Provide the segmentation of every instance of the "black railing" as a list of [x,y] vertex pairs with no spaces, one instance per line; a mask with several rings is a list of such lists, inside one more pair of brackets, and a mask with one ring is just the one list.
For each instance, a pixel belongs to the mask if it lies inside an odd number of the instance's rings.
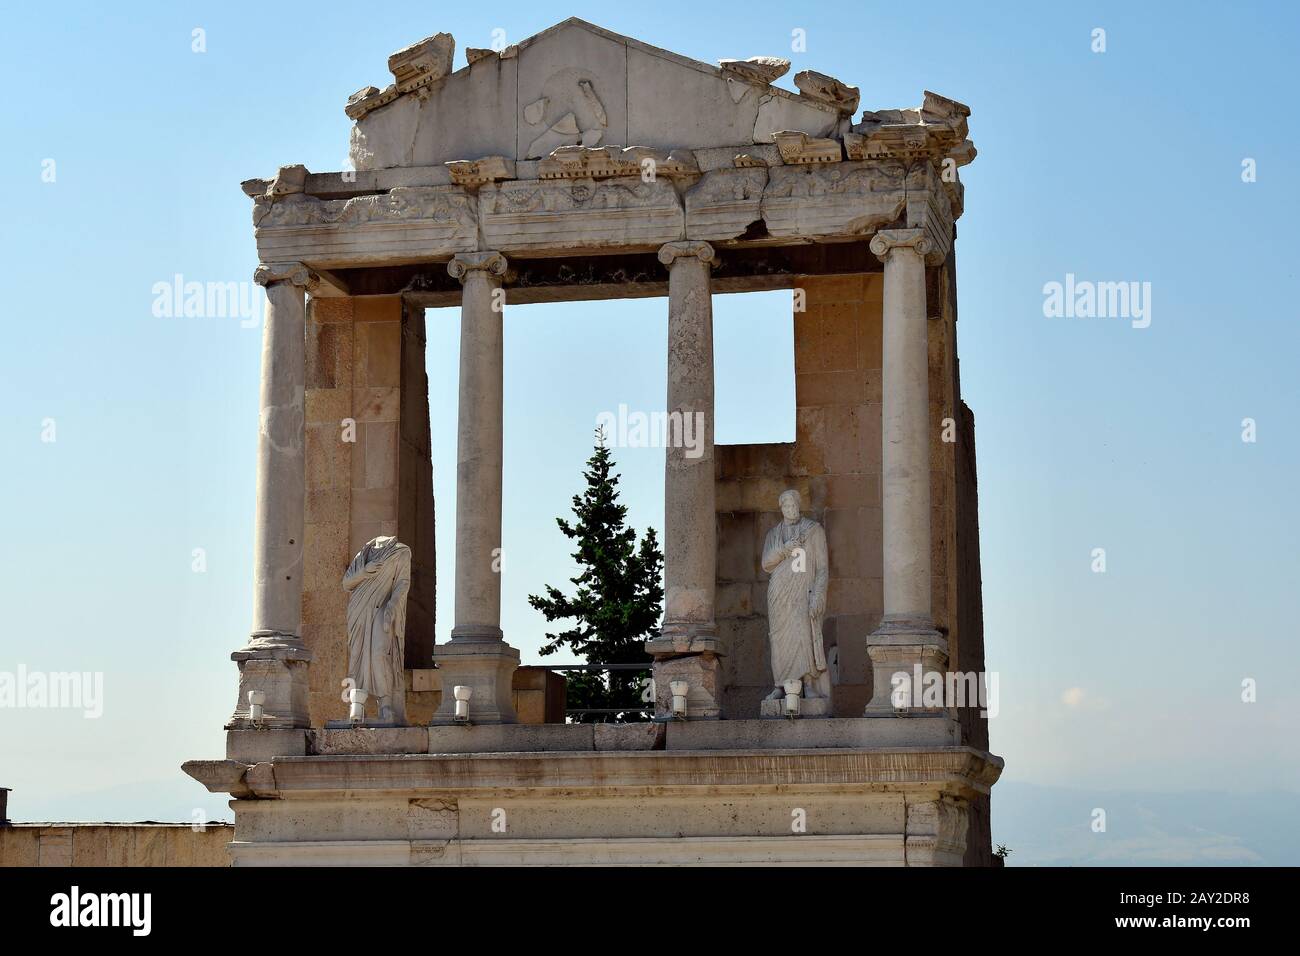
[[[620,664],[582,664],[560,665],[539,664],[530,666],[553,672],[572,672],[599,673],[617,671],[645,671],[649,677],[651,670],[650,664],[622,663]],[[601,714],[615,715],[623,713],[631,713],[654,714],[654,701],[640,705],[612,708],[565,708],[565,717],[580,715]]]

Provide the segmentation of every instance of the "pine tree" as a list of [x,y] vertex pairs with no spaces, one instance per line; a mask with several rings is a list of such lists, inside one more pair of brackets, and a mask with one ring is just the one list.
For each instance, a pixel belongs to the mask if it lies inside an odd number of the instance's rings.
[[575,625],[559,633],[549,633],[540,653],[548,656],[567,646],[590,664],[645,663],[645,670],[618,670],[607,672],[571,672],[567,690],[567,708],[631,708],[623,714],[587,714],[574,717],[581,722],[607,722],[619,716],[625,721],[644,720],[641,686],[650,673],[650,658],[644,651],[644,640],[657,631],[662,612],[663,592],[661,580],[663,560],[653,528],[648,528],[638,547],[636,530],[625,525],[627,508],[618,501],[619,474],[612,472],[613,460],[602,429],[597,429],[594,450],[585,467],[586,490],[572,499],[574,522],[557,517],[557,524],[564,535],[578,543],[572,555],[582,571],[569,581],[577,588],[572,598],[548,584],[546,597],[529,595],[530,605],[543,613],[548,623],[572,619]]

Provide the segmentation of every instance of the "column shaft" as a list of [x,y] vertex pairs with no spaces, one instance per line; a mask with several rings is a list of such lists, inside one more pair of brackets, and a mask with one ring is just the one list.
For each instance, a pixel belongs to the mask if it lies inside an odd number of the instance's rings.
[[255,502],[254,551],[253,641],[272,642],[301,638],[301,615],[305,486],[305,421],[304,398],[305,376],[305,269],[300,277],[278,272],[262,272],[258,281],[265,280],[266,302],[261,363],[260,412]]
[[453,640],[501,640],[500,615],[500,558],[502,513],[503,423],[503,306],[493,298],[502,285],[505,262],[500,255],[501,272],[482,267],[464,270],[461,324],[457,467],[455,602]]
[[883,533],[884,543],[883,585],[885,618],[922,622],[931,621],[930,450],[928,392],[928,354],[923,256],[912,246],[897,246],[885,256],[883,304],[882,416]]
[[716,633],[715,612],[716,555],[714,441],[714,376],[710,268],[714,260],[712,248],[703,242],[685,242],[666,245],[659,258],[669,266],[669,298],[667,404],[670,426],[665,458],[665,515],[664,522],[665,600],[664,636],[711,637]]

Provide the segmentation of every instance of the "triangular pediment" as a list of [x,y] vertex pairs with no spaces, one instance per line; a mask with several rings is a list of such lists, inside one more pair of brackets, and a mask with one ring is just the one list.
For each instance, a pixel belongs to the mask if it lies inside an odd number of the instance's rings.
[[745,64],[724,68],[693,60],[572,17],[503,51],[469,50],[469,65],[450,72],[451,38],[445,33],[393,55],[395,83],[383,91],[370,87],[353,96],[347,111],[356,121],[353,137],[353,161],[358,169],[434,165],[495,155],[518,161],[543,158],[563,146],[641,146],[664,150],[771,144],[775,131],[799,131],[820,138],[848,130],[853,110],[822,95],[797,94],[771,86],[760,69],[747,69]]

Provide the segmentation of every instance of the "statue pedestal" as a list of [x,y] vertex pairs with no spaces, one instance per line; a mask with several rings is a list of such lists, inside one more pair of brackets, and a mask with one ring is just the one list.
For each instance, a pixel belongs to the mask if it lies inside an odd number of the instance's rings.
[[[831,698],[801,698],[799,714],[793,719],[814,718],[827,718],[833,716],[833,706]],[[760,704],[760,719],[791,718],[785,709],[785,699],[763,700]]]
[[468,711],[470,724],[512,724],[518,722],[511,696],[513,674],[519,664],[520,652],[503,641],[465,641],[459,644],[454,640],[446,644],[435,646],[434,657],[443,690],[441,705],[430,721],[434,725],[455,723],[455,699],[452,688],[459,685],[472,688]]

